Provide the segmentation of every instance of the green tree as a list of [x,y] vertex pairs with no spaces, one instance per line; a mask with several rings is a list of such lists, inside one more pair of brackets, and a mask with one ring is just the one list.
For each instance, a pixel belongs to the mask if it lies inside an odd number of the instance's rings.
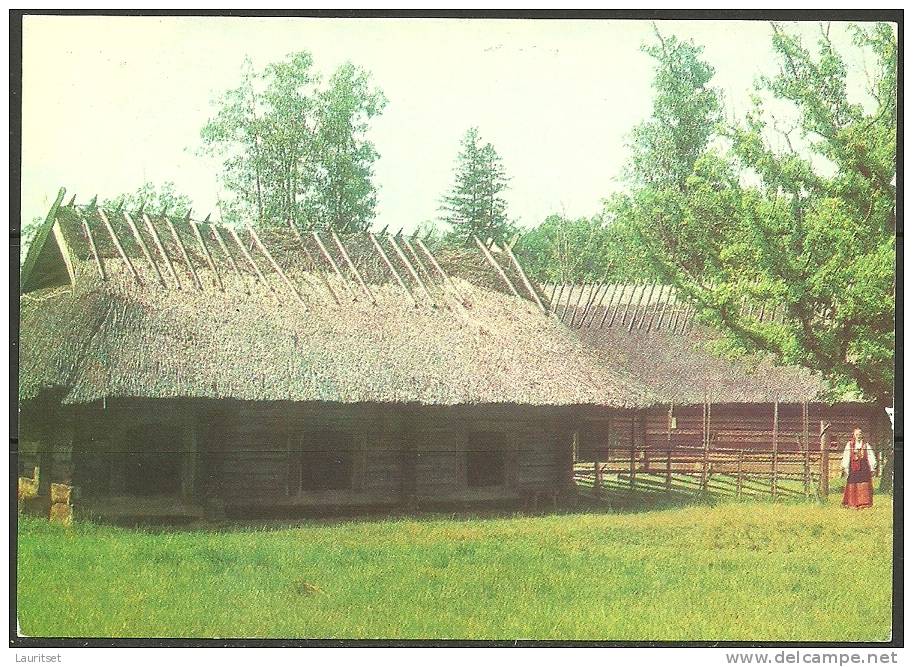
[[508,181],[502,160],[490,142],[484,144],[477,127],[468,129],[462,140],[455,170],[454,183],[450,191],[443,199],[441,210],[445,213],[444,220],[451,225],[457,241],[464,244],[471,244],[473,233],[483,241],[490,238],[499,243],[504,243],[515,229],[506,216],[506,202],[501,194],[507,187]]
[[[672,57],[668,48],[652,49],[657,61],[657,97],[651,133],[635,134],[633,193],[614,202],[614,213],[629,221],[637,241],[644,246],[655,274],[678,285],[698,306],[703,319],[723,329],[732,350],[771,352],[784,363],[800,364],[823,373],[837,396],[852,392],[889,406],[893,396],[896,118],[897,43],[891,26],[854,27],[855,44],[879,63],[870,88],[870,105],[851,103],[847,98],[845,60],[835,49],[824,26],[814,53],[798,38],[774,24],[772,46],[780,64],[777,75],[759,80],[754,107],[745,120],[719,133],[731,145],[732,159],[708,148],[713,137],[700,128],[715,118],[712,104],[692,104],[687,101],[704,95],[712,69],[696,63],[701,51],[691,48],[687,58]],[[791,106],[798,124],[793,131],[783,131],[786,118],[772,116],[766,102],[772,98]],[[747,301],[782,315],[771,320],[748,316],[741,306]],[[676,81],[690,72],[704,72],[693,80],[693,93]],[[654,165],[668,165],[668,176],[656,175]],[[678,127],[695,129],[676,139]],[[689,174],[683,177],[687,163],[695,154]],[[676,95],[684,95],[683,104],[673,102]],[[669,137],[657,139],[665,126]]]
[[371,86],[369,73],[349,63],[343,64],[323,87],[309,52],[299,51],[257,73],[248,59],[245,63],[239,87],[226,91],[218,101],[216,115],[201,129],[204,153],[222,157],[222,183],[232,197],[220,203],[226,221],[253,220],[262,225],[285,225],[290,220],[303,227],[326,226],[342,231],[363,230],[370,225],[376,203],[376,191],[372,180],[377,151],[367,137],[370,119],[381,113],[387,101],[381,92]]
[[158,213],[164,212],[170,215],[181,217],[185,216],[191,209],[191,199],[183,193],[178,192],[174,183],[169,181],[158,186],[148,181],[132,192],[122,194],[102,201],[101,206],[106,209],[124,209],[128,211],[134,211],[142,207],[146,210]]

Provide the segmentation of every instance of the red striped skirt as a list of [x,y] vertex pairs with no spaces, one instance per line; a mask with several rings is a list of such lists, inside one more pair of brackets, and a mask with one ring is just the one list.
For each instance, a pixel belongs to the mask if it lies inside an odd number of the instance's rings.
[[872,474],[866,459],[851,460],[849,473],[844,492],[843,501],[843,506],[858,508],[873,506],[873,495]]

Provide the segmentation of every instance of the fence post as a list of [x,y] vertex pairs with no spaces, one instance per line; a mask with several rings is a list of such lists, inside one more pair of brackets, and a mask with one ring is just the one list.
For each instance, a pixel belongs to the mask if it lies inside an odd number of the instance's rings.
[[671,455],[672,453],[671,446],[667,446],[666,469],[666,474],[665,487],[667,492],[671,492],[672,486],[671,463]]
[[827,434],[827,430],[830,428],[831,424],[820,420],[820,449],[821,453],[820,470],[820,493],[821,497],[826,498],[829,492],[829,447]]
[[706,491],[709,479],[709,455],[710,433],[710,424],[711,410],[709,401],[705,397],[704,408],[703,433],[703,459],[701,481],[701,490]]
[[740,447],[738,451],[737,468],[737,482],[736,486],[737,498],[741,498],[742,494],[743,476],[743,462],[744,450]]
[[774,403],[773,435],[772,442],[772,465],[771,488],[771,495],[775,500],[778,494],[778,490],[777,486],[778,482],[778,433],[779,419],[778,412],[779,402],[777,398]]
[[810,461],[809,423],[808,400],[803,403],[803,443],[804,457],[803,480],[805,496],[809,498],[810,492],[810,484],[811,480]]
[[603,484],[603,471],[598,460],[598,455],[594,464],[594,494],[596,498],[600,498]]

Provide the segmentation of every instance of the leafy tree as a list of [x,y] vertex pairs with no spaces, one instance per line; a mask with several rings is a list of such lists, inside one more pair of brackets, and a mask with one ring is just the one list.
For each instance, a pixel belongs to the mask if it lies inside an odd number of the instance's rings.
[[506,214],[506,202],[500,194],[507,188],[508,179],[501,159],[491,143],[484,143],[477,128],[473,127],[467,131],[461,143],[461,150],[458,156],[453,187],[443,199],[442,211],[446,214],[444,218],[452,227],[458,242],[471,245],[473,233],[483,241],[489,238],[500,244],[506,241],[514,229]]
[[217,114],[201,130],[204,152],[222,157],[223,184],[233,197],[221,203],[223,217],[229,221],[254,220],[263,225],[284,225],[290,220],[303,227],[328,226],[343,232],[367,229],[376,205],[376,190],[372,181],[373,165],[378,156],[373,144],[366,137],[370,119],[381,113],[387,101],[381,92],[371,86],[369,73],[349,63],[342,65],[323,88],[309,52],[301,51],[256,73],[247,59],[238,88],[226,91],[218,102]]
[[101,206],[106,209],[123,209],[134,212],[142,206],[145,210],[158,213],[165,212],[174,216],[184,216],[191,210],[191,201],[189,197],[178,192],[174,183],[170,181],[158,186],[151,182],[147,182],[132,192],[119,195],[102,201]]

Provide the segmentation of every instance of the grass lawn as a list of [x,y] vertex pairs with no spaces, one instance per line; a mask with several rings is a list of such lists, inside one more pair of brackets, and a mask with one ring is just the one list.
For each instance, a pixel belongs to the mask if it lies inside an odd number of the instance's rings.
[[589,512],[537,516],[388,519],[250,526],[237,524],[206,530],[147,531],[81,523],[67,530],[36,519],[19,519],[18,611],[21,630],[25,635],[116,637],[420,638],[654,640],[888,640],[891,614],[892,509],[890,497],[878,495],[872,511],[844,511],[838,494],[826,506],[813,502],[722,501],[716,504],[630,513]]

